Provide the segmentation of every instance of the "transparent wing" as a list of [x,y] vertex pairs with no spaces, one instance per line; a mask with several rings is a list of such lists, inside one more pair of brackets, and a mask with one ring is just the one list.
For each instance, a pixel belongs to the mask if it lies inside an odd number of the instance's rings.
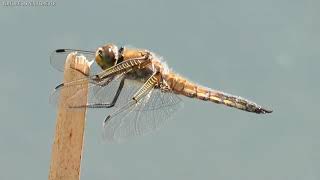
[[94,108],[106,108],[105,105],[110,105],[113,101],[116,95],[119,88],[120,88],[120,84],[123,78],[124,78],[124,74],[120,75],[118,75],[114,77],[105,79],[104,80],[100,82],[90,83],[88,89],[88,98],[87,104],[81,104],[81,95],[85,89],[80,90],[67,100],[67,105],[70,109],[75,110],[85,107]]
[[90,61],[94,60],[95,56],[95,52],[93,51],[88,51],[72,49],[58,49],[51,53],[50,58],[50,62],[51,66],[58,70],[59,71],[63,72],[64,70],[65,65],[65,61],[68,55],[69,54],[73,52],[77,52],[80,56],[81,55],[85,56],[88,61]]
[[[66,108],[71,111],[82,110],[88,104],[94,105],[101,104],[107,104],[111,103],[120,85],[122,78],[124,78],[124,74],[113,77],[104,79],[101,81],[96,82],[93,78],[89,77],[80,79],[70,82],[64,83],[56,87],[50,96],[49,101],[51,105],[57,106],[59,103],[59,98],[62,91],[68,91],[70,88],[79,90],[76,93],[67,99],[67,101],[62,104]],[[86,91],[86,88],[88,88],[87,104],[82,104],[83,102],[81,99],[84,91]],[[88,87],[84,84],[88,81]]]
[[[158,89],[153,89],[149,94],[144,97],[136,104],[129,106],[121,111],[111,118],[104,122],[103,127],[103,138],[108,141],[113,142],[117,142],[122,141],[128,138],[135,136],[143,135],[159,129],[182,105],[180,97],[175,94],[171,92],[163,92]],[[126,95],[126,101],[119,101],[119,103],[125,103],[131,100],[132,96],[128,96]],[[125,104],[123,104],[118,107],[125,107]],[[120,97],[124,98],[123,96]]]

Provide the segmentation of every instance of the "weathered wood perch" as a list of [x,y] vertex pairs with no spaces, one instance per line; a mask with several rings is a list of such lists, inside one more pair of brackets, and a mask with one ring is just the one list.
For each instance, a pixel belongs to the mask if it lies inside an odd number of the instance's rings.
[[[67,109],[64,105],[68,97],[70,97],[76,93],[80,86],[74,86],[74,87],[62,90],[59,101],[55,134],[54,138],[54,142],[52,148],[52,153],[49,176],[49,180],[80,180],[80,172],[82,153],[84,136],[85,120],[86,110],[76,110],[72,111]],[[84,75],[89,73],[89,65],[84,56],[77,56],[76,53],[72,53],[67,56],[64,73],[64,82],[69,82],[86,76]],[[84,83],[81,87],[86,86],[86,90],[82,91],[78,92],[79,97],[81,97],[81,103],[86,104],[87,100],[87,91],[88,84]],[[78,72],[70,67],[75,67],[79,70],[83,72],[84,74]]]

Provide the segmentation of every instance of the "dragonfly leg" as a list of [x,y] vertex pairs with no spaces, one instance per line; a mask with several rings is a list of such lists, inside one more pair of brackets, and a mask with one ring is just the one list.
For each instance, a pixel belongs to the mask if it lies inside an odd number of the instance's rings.
[[[78,83],[78,85],[83,83],[87,81],[89,81],[94,84],[96,84],[100,86],[103,86],[98,84],[100,83],[98,82],[101,82],[101,78],[99,76],[95,75],[93,76],[92,76],[88,78],[88,77],[80,79],[70,82],[65,82],[61,83],[54,88],[56,90],[57,90],[64,87],[72,85],[77,85]],[[107,82],[102,83],[105,84],[106,84],[110,82],[111,81],[107,81]]]
[[130,59],[127,60],[117,64],[105,70],[101,73],[97,75],[96,76],[97,79],[102,79],[106,78],[130,71],[133,69],[140,69],[144,68],[151,63],[152,56],[149,54],[146,55],[141,57]]
[[115,111],[115,112],[108,116],[107,117],[104,122],[105,123],[114,116],[115,116],[124,111],[134,106],[135,105],[144,97],[150,92],[151,92],[154,87],[158,84],[159,78],[159,72],[158,74],[157,72],[150,76],[150,77],[144,84],[133,96],[129,102]]
[[[126,77],[123,77],[118,88],[116,93],[112,101],[110,102],[112,103],[95,103],[89,104],[78,106],[73,106],[70,108],[110,108],[114,106],[124,86],[125,78]],[[109,83],[104,83],[104,85],[106,85]],[[103,86],[102,84],[101,86]]]

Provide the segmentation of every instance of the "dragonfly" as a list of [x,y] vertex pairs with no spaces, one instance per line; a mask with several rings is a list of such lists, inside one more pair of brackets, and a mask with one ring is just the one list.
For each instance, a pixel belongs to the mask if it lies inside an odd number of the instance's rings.
[[168,67],[161,57],[146,49],[128,48],[124,46],[118,47],[114,44],[110,43],[100,47],[95,51],[91,51],[72,49],[58,49],[53,52],[50,57],[50,62],[53,67],[61,72],[64,69],[66,56],[73,52],[85,57],[89,61],[90,67],[90,72],[83,78],[68,82],[63,82],[56,87],[50,97],[50,102],[55,105],[62,90],[76,86],[80,86],[87,81],[88,85],[86,90],[80,88],[78,92],[90,90],[85,104],[78,103],[82,97],[76,93],[68,98],[64,106],[70,110],[77,110],[85,108],[101,109],[110,109],[112,110],[103,122],[103,137],[109,141],[120,141],[134,136],[143,135],[158,129],[182,106],[182,96],[224,105],[245,111],[260,114],[272,113],[272,111],[244,98],[199,85],[176,73]]

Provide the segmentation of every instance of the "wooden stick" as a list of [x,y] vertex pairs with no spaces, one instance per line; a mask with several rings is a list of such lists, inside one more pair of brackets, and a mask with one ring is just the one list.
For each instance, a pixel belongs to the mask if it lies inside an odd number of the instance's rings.
[[[79,85],[67,89],[63,89],[60,95],[55,135],[54,142],[52,148],[52,156],[49,175],[49,180],[80,180],[80,166],[82,154],[86,110],[68,110],[64,104],[66,103],[66,100],[77,92],[77,96],[79,96],[79,102],[85,104],[86,104],[87,100],[87,91],[88,83],[84,83],[81,87],[86,86],[84,91],[76,92],[80,89]],[[84,56],[77,56],[76,53],[71,53],[67,56],[64,75],[64,82],[69,82],[86,76],[84,75],[89,73],[89,66]],[[76,67],[76,69],[81,70],[83,74],[70,67]]]

